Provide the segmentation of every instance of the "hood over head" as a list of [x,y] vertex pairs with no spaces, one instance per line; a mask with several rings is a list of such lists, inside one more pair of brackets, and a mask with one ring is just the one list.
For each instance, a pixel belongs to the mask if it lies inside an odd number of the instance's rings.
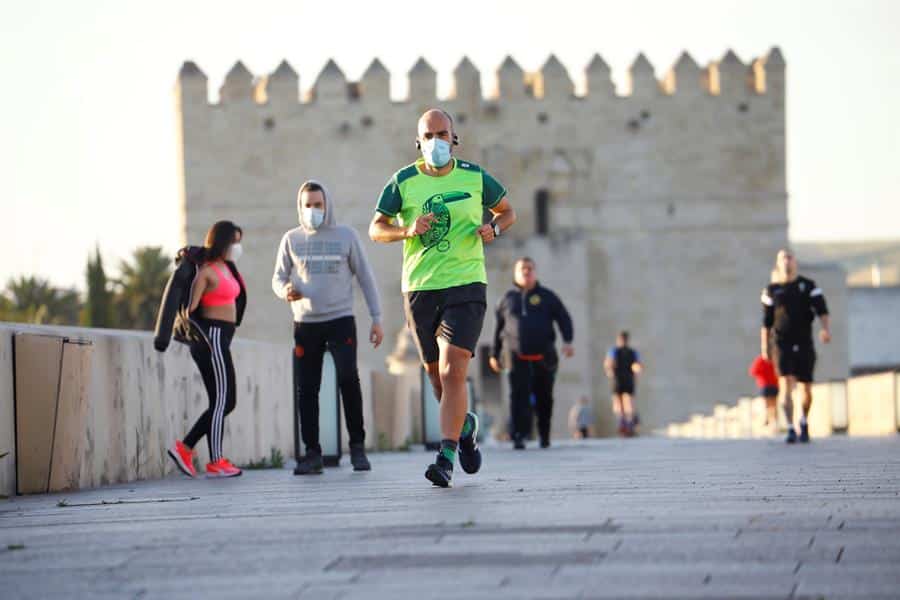
[[333,226],[335,223],[333,201],[327,188],[322,182],[315,179],[308,179],[302,183],[298,190],[297,197],[298,220],[304,229],[308,229],[300,217],[301,211],[301,202],[300,197],[302,192],[311,186],[318,186],[322,191],[324,197],[325,205],[323,222],[320,228]]

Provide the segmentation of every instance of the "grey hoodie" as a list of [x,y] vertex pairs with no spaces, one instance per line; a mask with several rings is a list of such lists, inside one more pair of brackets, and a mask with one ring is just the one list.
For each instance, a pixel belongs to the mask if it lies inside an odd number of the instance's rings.
[[[324,221],[318,229],[309,229],[301,222],[300,226],[287,232],[279,245],[272,282],[273,291],[280,299],[286,299],[288,283],[303,295],[302,299],[290,303],[295,322],[321,322],[353,315],[353,301],[352,280],[355,275],[365,297],[373,323],[380,323],[381,313],[379,296],[374,276],[357,233],[353,228],[336,224],[334,216],[334,202],[324,185],[314,179],[303,183],[315,183],[323,188],[325,199]],[[298,192],[297,208],[300,213],[300,201]]]

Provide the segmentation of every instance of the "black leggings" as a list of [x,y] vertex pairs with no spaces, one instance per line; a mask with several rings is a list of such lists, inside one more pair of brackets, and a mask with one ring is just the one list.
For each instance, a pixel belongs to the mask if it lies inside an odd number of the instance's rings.
[[331,351],[337,373],[339,390],[342,398],[350,445],[363,445],[365,438],[361,389],[357,364],[357,340],[355,319],[351,316],[323,322],[305,323],[294,323],[295,350],[294,358],[298,376],[298,390],[302,440],[308,452],[321,453],[319,438],[319,395],[325,349]]
[[209,407],[198,419],[182,442],[192,449],[206,434],[209,451],[210,461],[215,462],[222,457],[222,441],[224,426],[224,417],[232,412],[236,403],[236,378],[230,350],[230,345],[235,332],[235,324],[224,321],[205,319],[196,319],[195,323],[203,333],[204,339],[191,344],[190,352],[199,369],[209,397]]

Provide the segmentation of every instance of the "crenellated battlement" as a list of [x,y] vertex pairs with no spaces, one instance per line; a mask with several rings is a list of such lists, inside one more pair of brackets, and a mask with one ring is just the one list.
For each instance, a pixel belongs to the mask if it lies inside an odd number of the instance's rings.
[[[730,49],[721,59],[701,66],[685,51],[659,79],[654,67],[641,52],[631,64],[626,75],[624,98],[644,99],[661,96],[745,96],[783,93],[785,62],[779,49],[775,46],[763,58],[755,58],[745,63]],[[330,59],[316,77],[312,86],[301,99],[300,76],[285,59],[271,74],[254,75],[239,60],[228,72],[219,90],[219,104],[288,104],[292,103],[341,105],[353,102],[390,103],[390,73],[376,57],[365,71],[359,81],[351,82],[334,60]],[[511,102],[548,99],[575,100],[618,97],[609,66],[598,53],[582,71],[586,93],[578,96],[569,70],[552,53],[538,71],[528,73],[510,56],[506,57],[495,71],[495,86],[486,97],[482,92],[481,73],[466,56],[453,70],[451,100]],[[437,101],[437,71],[423,58],[419,58],[407,74],[409,93],[404,102],[426,103]],[[180,70],[178,84],[182,100],[208,98],[208,78],[193,61],[186,61]]]

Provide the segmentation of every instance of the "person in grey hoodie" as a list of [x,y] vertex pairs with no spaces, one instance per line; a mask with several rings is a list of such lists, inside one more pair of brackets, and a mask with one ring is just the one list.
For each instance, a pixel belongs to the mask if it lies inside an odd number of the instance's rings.
[[297,362],[302,439],[307,453],[295,470],[295,474],[320,474],[323,469],[322,453],[319,441],[319,394],[325,349],[330,350],[334,359],[350,440],[351,463],[356,471],[369,471],[371,467],[364,450],[365,437],[361,391],[357,363],[357,338],[353,307],[352,281],[355,276],[363,292],[372,320],[368,340],[377,348],[383,340],[380,303],[375,278],[355,229],[335,223],[334,204],[323,184],[309,179],[300,186],[297,198],[300,226],[285,233],[279,246],[272,282],[273,292],[291,305],[294,319],[295,358]]

